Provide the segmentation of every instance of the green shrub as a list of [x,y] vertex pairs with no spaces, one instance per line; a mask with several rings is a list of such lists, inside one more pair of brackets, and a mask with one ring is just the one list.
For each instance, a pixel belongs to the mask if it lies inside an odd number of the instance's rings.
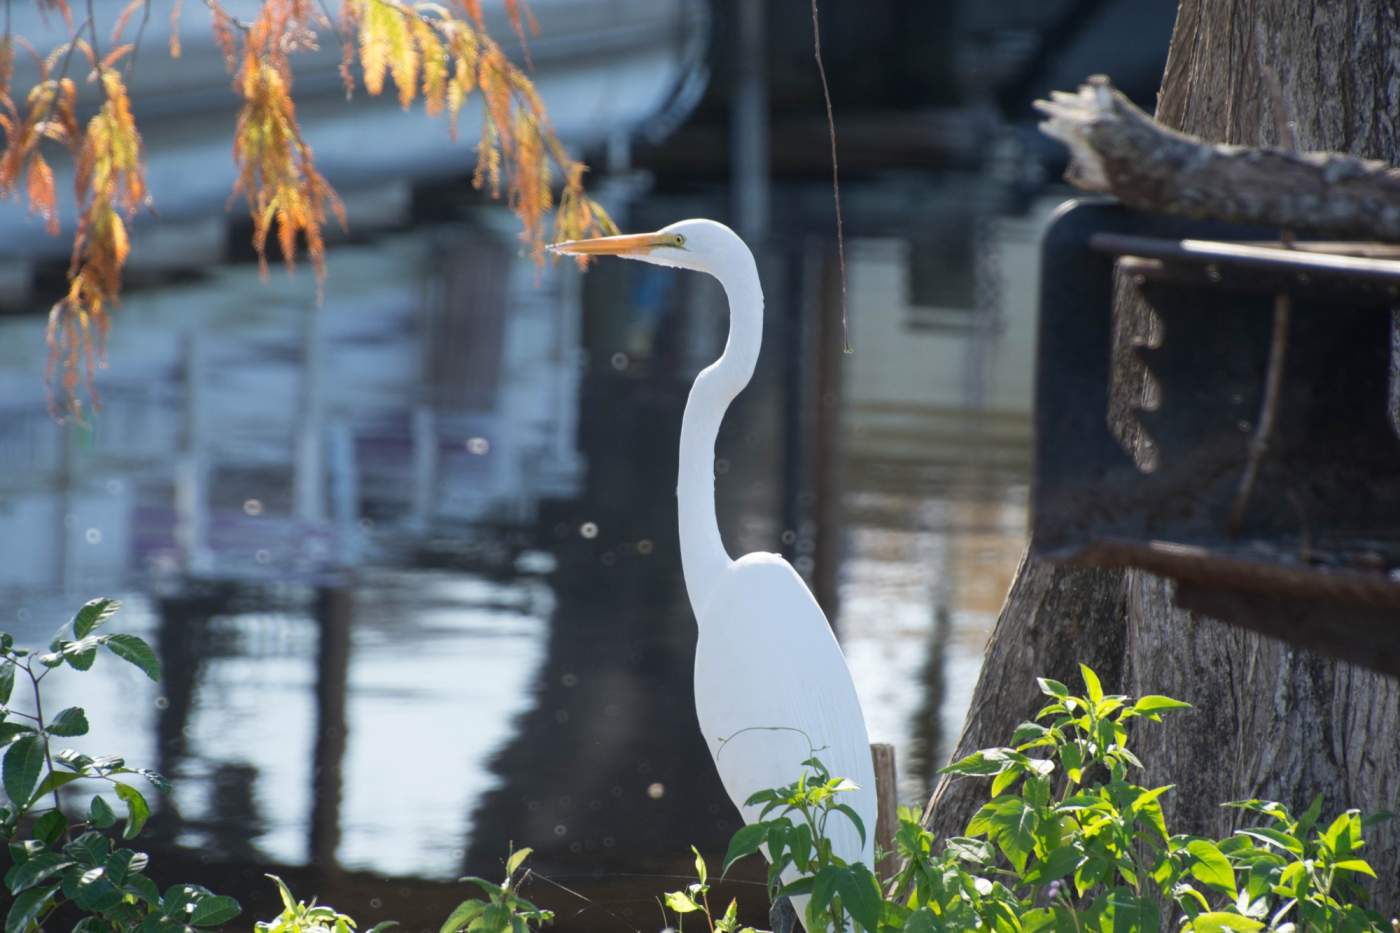
[[485,900],[474,898],[463,901],[449,916],[440,929],[440,933],[522,933],[552,922],[554,915],[549,911],[540,909],[517,893],[516,873],[531,853],[532,849],[524,848],[510,853],[507,859],[505,879],[499,885],[478,877],[468,877],[463,880],[476,886],[486,895]]
[[[901,810],[896,846],[902,868],[882,895],[868,869],[843,863],[821,839],[826,816],[841,810],[837,795],[851,788],[813,759],[795,784],[755,794],[750,803],[765,802],[764,819],[735,833],[724,867],[766,843],[770,851],[769,888],[772,895],[810,894],[807,929],[857,929],[873,933],[957,931],[1155,931],[1163,928],[1163,907],[1184,932],[1204,933],[1268,931],[1378,931],[1392,927],[1366,905],[1365,879],[1375,874],[1361,855],[1364,828],[1390,813],[1365,818],[1351,809],[1322,826],[1320,796],[1297,818],[1282,804],[1258,799],[1224,804],[1259,814],[1264,822],[1220,840],[1170,833],[1159,801],[1172,786],[1142,787],[1129,778],[1142,764],[1128,746],[1133,719],[1160,722],[1161,716],[1191,707],[1165,696],[1105,695],[1095,672],[1081,665],[1085,694],[1079,697],[1058,681],[1040,679],[1048,704],[1014,731],[1009,747],[984,749],[945,768],[945,774],[990,778],[990,799],[972,818],[962,836],[936,841],[910,809]],[[777,874],[794,865],[802,877],[784,885]]]
[[[56,635],[44,653],[16,647],[11,633],[0,633],[0,749],[0,779],[9,805],[0,808],[0,833],[8,847],[9,865],[2,882],[12,899],[6,912],[5,933],[22,933],[40,928],[65,903],[84,915],[72,928],[79,933],[130,931],[165,933],[220,926],[240,914],[239,902],[196,885],[178,884],[161,891],[147,873],[148,855],[113,843],[118,816],[113,804],[125,814],[120,840],[129,841],[138,836],[151,812],[143,792],[130,781],[134,776],[164,792],[170,785],[155,771],[130,767],[117,756],[92,757],[70,749],[53,750],[53,740],[87,734],[89,726],[84,709],[72,706],[46,717],[41,683],[59,668],[88,671],[102,650],[138,667],[154,681],[160,678],[160,663],[149,645],[134,634],[99,632],[120,607],[113,599],[98,599],[86,603]],[[84,814],[74,819],[61,805],[60,789],[80,781],[112,792],[114,800],[97,793]],[[33,697],[33,714],[10,708],[9,704],[17,683]]]
[[[295,899],[284,882],[275,875],[268,875],[278,889],[283,905],[283,911],[271,921],[261,921],[255,924],[256,933],[354,933],[357,927],[356,921],[326,905],[318,905],[314,899],[309,903]],[[373,927],[366,933],[380,933],[398,924],[389,920]]]

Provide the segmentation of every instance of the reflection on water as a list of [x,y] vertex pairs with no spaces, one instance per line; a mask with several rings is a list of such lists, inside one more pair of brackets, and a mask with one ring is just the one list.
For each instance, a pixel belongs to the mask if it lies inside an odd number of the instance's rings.
[[[714,286],[649,270],[601,273],[588,299],[574,274],[510,261],[507,234],[446,226],[397,234],[335,254],[325,307],[314,312],[307,280],[260,285],[246,266],[129,298],[115,332],[102,415],[90,426],[63,430],[44,416],[36,356],[40,319],[2,322],[0,578],[18,637],[39,642],[85,597],[109,592],[125,601],[121,624],[157,643],[167,674],[160,686],[115,663],[52,680],[56,703],[88,706],[93,732],[74,746],[156,765],[177,785],[151,824],[161,865],[240,896],[255,912],[272,907],[260,872],[272,870],[369,922],[397,917],[411,929],[433,929],[463,893],[452,881],[464,872],[495,876],[510,845],[535,847],[533,895],[561,911],[563,929],[659,928],[655,896],[690,869],[690,843],[716,861],[737,822],[695,728],[690,681],[695,636],[675,548],[674,454],[689,375],[719,348]],[[830,500],[783,490],[783,380],[800,342],[775,319],[754,389],[739,402],[719,441],[721,521],[733,550],[788,548],[815,577],[835,580],[836,622],[866,707],[872,739],[897,744],[903,800],[917,803],[960,726],[986,638],[1019,553],[1025,516],[1026,410],[967,416],[968,372],[926,381],[925,352],[1013,352],[1025,322],[934,331],[899,277],[907,259],[883,241],[854,254],[852,306],[871,309],[841,393]],[[753,871],[737,871],[732,887],[759,921],[762,895]],[[770,307],[815,308],[820,298],[800,289],[770,297]]]

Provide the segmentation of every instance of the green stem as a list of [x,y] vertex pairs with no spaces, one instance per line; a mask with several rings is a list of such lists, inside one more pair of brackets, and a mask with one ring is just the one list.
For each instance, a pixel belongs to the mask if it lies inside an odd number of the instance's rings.
[[[39,682],[42,677],[35,677],[32,668],[27,664],[23,667],[31,680],[36,708],[34,719],[38,726],[40,739],[43,745],[45,760],[49,775],[53,775],[54,771],[50,750],[49,737],[45,729],[42,706],[41,693],[39,686]],[[55,809],[61,811],[61,806],[57,786],[52,791],[52,795]]]

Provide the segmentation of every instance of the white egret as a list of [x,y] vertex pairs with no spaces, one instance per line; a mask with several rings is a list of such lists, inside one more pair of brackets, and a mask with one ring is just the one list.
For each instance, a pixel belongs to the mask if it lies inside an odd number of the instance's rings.
[[[683,414],[678,481],[679,537],[685,583],[698,626],[694,690],[699,725],[726,791],[747,822],[756,821],[759,808],[743,805],[753,792],[795,782],[814,749],[833,775],[851,778],[860,788],[842,796],[864,823],[864,841],[846,817],[836,813],[826,825],[834,852],[849,863],[862,862],[872,869],[876,798],[869,741],[861,707],[844,656],[818,603],[790,564],[777,554],[755,552],[731,560],[722,543],[714,502],[714,446],[724,412],[753,375],[762,339],[763,295],[753,255],[733,230],[712,220],[682,220],[655,233],[568,241],[551,247],[558,253],[583,256],[610,255],[708,273],[721,282],[730,306],[729,338],[720,358],[696,376]],[[805,897],[792,900],[805,924]]]

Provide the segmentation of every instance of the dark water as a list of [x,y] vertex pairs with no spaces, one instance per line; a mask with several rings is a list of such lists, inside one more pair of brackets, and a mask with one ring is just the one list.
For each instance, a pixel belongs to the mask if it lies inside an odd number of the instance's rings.
[[[396,918],[409,930],[434,929],[465,892],[459,875],[498,876],[510,846],[535,848],[529,894],[560,912],[559,929],[660,929],[659,895],[690,877],[693,844],[717,863],[737,822],[697,733],[690,684],[695,634],[675,549],[674,483],[680,416],[691,373],[720,347],[714,289],[652,270],[603,273],[582,292],[576,276],[515,263],[500,239],[455,229],[415,232],[344,251],[333,260],[327,304],[308,324],[308,282],[256,284],[249,269],[226,269],[207,282],[132,296],[117,323],[102,413],[89,427],[56,426],[44,415],[35,359],[42,324],[28,318],[4,322],[0,557],[6,626],[24,641],[42,641],[86,597],[111,593],[126,604],[118,624],[157,643],[166,673],[159,686],[115,662],[52,680],[55,703],[86,705],[94,730],[74,746],[155,766],[176,783],[151,824],[152,873],[163,880],[201,880],[244,901],[248,920],[275,911],[268,871],[369,923]],[[1024,440],[1015,428],[1000,441],[919,415],[913,448],[892,448],[838,392],[827,403],[845,407],[825,487],[804,472],[799,495],[783,450],[810,448],[812,430],[783,421],[795,343],[772,323],[755,387],[736,405],[719,442],[719,509],[731,551],[785,548],[839,608],[834,619],[861,691],[873,739],[897,743],[904,799],[917,803],[962,717],[990,622],[1015,562],[1024,523]],[[766,916],[755,865],[728,884],[755,923]],[[806,307],[813,297],[797,288],[769,305]]]

